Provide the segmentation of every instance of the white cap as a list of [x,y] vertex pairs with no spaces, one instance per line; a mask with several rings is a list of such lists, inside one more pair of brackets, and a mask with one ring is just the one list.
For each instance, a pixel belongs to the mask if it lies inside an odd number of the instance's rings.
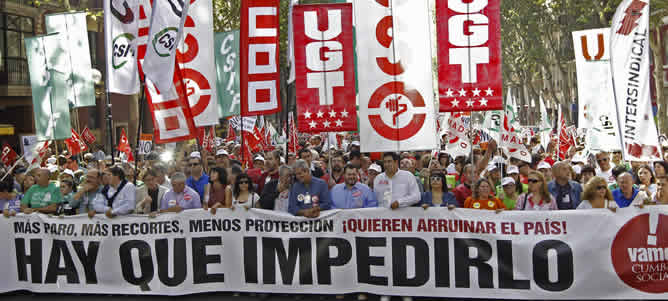
[[201,158],[201,156],[200,152],[194,151],[196,152],[192,152],[190,155],[190,158],[199,158],[197,159]]
[[496,169],[497,169],[497,165],[492,163],[488,164],[488,165],[486,169],[489,173],[490,172]]
[[509,165],[506,172],[508,174],[519,174],[519,168],[517,166],[513,165]]
[[356,146],[360,146],[360,142],[358,141],[353,141],[352,140],[351,145]]
[[49,158],[48,158],[46,162],[48,163],[46,164],[55,164],[57,163],[57,159],[55,157],[51,157]]
[[54,165],[48,164],[46,168],[48,169],[50,173],[56,172],[58,170],[58,166],[56,165]]
[[219,149],[218,151],[217,149],[216,156],[223,155],[229,156],[229,153],[224,149]]
[[581,174],[582,167],[580,165],[576,165],[572,167],[574,171],[577,175]]
[[571,160],[572,163],[586,163],[586,158],[581,154],[580,153],[576,153]]
[[457,173],[457,171],[454,163],[451,163],[447,168],[446,170],[448,174],[453,174]]
[[505,159],[503,157],[499,156],[495,156],[495,158],[494,156],[491,162],[495,163],[496,164],[500,164],[505,163]]
[[544,161],[542,161],[538,164],[537,168],[538,170],[543,169],[550,169],[552,168],[550,164]]
[[504,186],[511,184],[515,184],[515,180],[513,178],[509,177],[506,177],[501,180],[501,185]]
[[74,178],[75,176],[74,177],[74,173],[73,171],[69,169],[65,169],[63,172],[63,174],[65,174],[69,175]]
[[256,156],[254,159],[254,161],[259,161],[257,160],[264,162],[265,162],[265,159],[261,156]]
[[382,171],[381,167],[377,164],[373,163],[375,164],[371,164],[368,169],[371,170],[373,170],[379,173],[383,172]]

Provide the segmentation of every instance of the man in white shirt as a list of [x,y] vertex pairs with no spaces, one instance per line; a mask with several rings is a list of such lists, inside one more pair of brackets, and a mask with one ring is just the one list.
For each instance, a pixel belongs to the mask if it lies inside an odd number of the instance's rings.
[[94,202],[94,210],[88,211],[90,217],[94,216],[97,213],[103,213],[110,218],[120,215],[126,215],[132,213],[135,208],[136,202],[136,187],[125,179],[125,174],[122,168],[118,166],[115,166],[104,171],[104,176],[109,178],[110,184],[105,186],[95,199]]
[[596,160],[598,164],[596,171],[596,175],[603,178],[610,184],[616,183],[616,179],[613,174],[612,171],[615,166],[615,164],[611,162],[610,158],[610,154],[607,152],[599,152],[596,156]]
[[419,188],[414,176],[410,172],[398,169],[400,156],[395,153],[385,153],[383,156],[383,162],[385,171],[377,176],[374,180],[374,192],[378,201],[378,207],[384,207],[394,209],[401,207],[407,207],[419,202],[421,197]]

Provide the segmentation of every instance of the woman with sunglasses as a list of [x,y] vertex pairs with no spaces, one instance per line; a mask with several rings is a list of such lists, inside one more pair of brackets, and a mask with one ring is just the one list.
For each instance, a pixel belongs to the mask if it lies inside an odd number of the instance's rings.
[[548,186],[542,173],[535,171],[529,173],[528,179],[529,191],[519,196],[516,206],[516,210],[538,210],[542,211],[549,210],[558,210],[557,204],[548,189]]
[[473,186],[472,191],[472,195],[465,200],[464,204],[464,208],[478,209],[491,210],[497,210],[497,212],[506,208],[505,204],[498,198],[494,197],[491,183],[485,178],[480,178]]
[[429,178],[428,184],[430,189],[422,194],[421,202],[421,206],[425,209],[429,207],[448,207],[453,208],[458,204],[453,194],[449,192],[446,183],[446,179],[443,173],[438,172],[432,174]]
[[576,209],[610,208],[616,208],[614,200],[612,194],[608,188],[607,181],[601,177],[595,176],[590,179],[585,185],[584,190],[582,196],[583,201],[580,204]]
[[254,187],[250,178],[246,173],[242,173],[237,177],[234,185],[232,203],[232,207],[237,207],[247,209],[259,207],[259,195],[254,192]]

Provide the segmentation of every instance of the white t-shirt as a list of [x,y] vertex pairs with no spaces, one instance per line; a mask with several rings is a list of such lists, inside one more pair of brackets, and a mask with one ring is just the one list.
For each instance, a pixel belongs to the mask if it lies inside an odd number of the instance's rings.
[[244,207],[253,208],[258,201],[259,201],[259,195],[254,192],[249,195],[249,196],[248,200],[244,202],[241,202],[233,196],[232,205],[233,206],[239,208]]
[[610,163],[610,169],[606,171],[602,171],[599,166],[596,169],[596,176],[598,176],[604,178],[609,183],[607,184],[612,184],[616,183],[616,180],[612,173],[612,171],[615,166],[615,164],[611,162]]

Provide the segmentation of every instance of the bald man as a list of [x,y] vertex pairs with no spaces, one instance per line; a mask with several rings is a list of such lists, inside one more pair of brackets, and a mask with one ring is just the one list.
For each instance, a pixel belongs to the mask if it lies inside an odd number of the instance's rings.
[[612,191],[613,197],[619,208],[624,208],[633,205],[641,205],[645,203],[649,198],[645,192],[635,187],[634,186],[633,176],[628,172],[624,172],[617,177],[619,188]]

